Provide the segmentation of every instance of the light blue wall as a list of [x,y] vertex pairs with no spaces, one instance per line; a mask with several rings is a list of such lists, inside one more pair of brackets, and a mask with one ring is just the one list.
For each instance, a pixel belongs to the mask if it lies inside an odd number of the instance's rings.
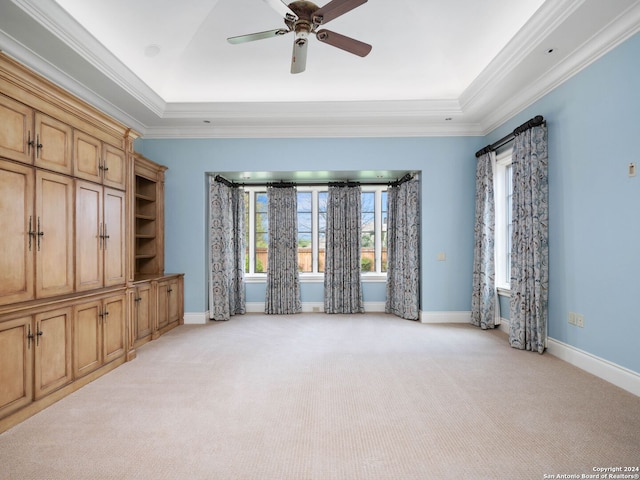
[[[135,147],[148,158],[167,166],[165,190],[166,200],[166,252],[165,268],[167,272],[185,272],[185,311],[190,312],[207,312],[206,261],[206,173],[230,171],[355,170],[408,170],[421,172],[422,194],[422,277],[421,310],[426,311],[470,311],[475,168],[474,152],[483,146],[484,139],[477,137],[442,138],[312,139],[222,139],[142,140]],[[365,302],[385,302],[384,284],[365,284],[363,294]],[[322,302],[322,284],[302,284],[303,302]],[[264,285],[247,285],[247,301],[264,301]],[[446,261],[440,263],[436,259],[438,252],[446,252]]]
[[[553,338],[640,373],[640,176],[630,178],[627,174],[628,163],[633,162],[640,166],[640,33],[600,59],[491,134],[487,143],[494,141],[533,116],[540,114],[547,120],[549,143],[550,261],[549,336]],[[585,325],[582,329],[567,323],[568,311],[584,314]]]

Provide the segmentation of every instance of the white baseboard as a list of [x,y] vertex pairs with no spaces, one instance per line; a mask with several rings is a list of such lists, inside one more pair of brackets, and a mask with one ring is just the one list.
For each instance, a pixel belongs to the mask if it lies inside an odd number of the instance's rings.
[[189,312],[184,314],[184,324],[206,324],[209,318],[209,312]]
[[640,397],[640,374],[579,349],[552,338],[547,338],[547,349],[549,353],[573,365]]
[[425,324],[436,323],[470,323],[471,317],[471,311],[442,311],[430,312],[420,311],[420,322]]

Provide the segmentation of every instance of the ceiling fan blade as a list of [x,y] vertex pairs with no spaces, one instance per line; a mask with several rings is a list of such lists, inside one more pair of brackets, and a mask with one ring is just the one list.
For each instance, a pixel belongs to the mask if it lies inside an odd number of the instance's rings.
[[267,31],[244,35],[231,37],[226,40],[232,44],[237,44],[249,42],[273,37],[283,35],[290,32],[285,29],[275,29]]
[[294,21],[298,19],[297,15],[288,7],[288,3],[280,0],[263,0],[268,4],[284,18],[291,21]]
[[354,39],[331,31],[325,29],[321,29],[316,33],[317,39],[321,42],[328,44],[346,51],[364,58],[366,56],[371,52],[372,46],[363,42]]
[[369,0],[333,0],[328,3],[313,13],[313,22],[319,25],[323,25],[367,2]]
[[[305,71],[307,58],[308,40],[305,35],[301,36],[297,36],[294,42],[293,47],[291,67],[291,74],[301,73]],[[296,35],[300,35],[299,33]]]

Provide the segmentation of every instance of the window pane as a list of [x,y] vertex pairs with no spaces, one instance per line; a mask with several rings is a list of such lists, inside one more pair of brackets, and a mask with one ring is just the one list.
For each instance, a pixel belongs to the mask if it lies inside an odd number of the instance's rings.
[[325,264],[326,242],[326,223],[327,215],[326,217],[328,192],[326,191],[318,191],[318,233],[317,237],[318,245],[318,272],[324,272]]
[[266,192],[256,192],[255,197],[255,255],[254,259],[255,273],[263,273],[267,271],[268,265],[268,198]]
[[376,271],[375,245],[375,192],[362,192],[361,196],[362,200],[361,223],[361,268],[362,272],[369,272]]
[[298,232],[298,270],[301,272],[313,272],[312,263],[312,253],[311,236],[311,232],[307,233]]

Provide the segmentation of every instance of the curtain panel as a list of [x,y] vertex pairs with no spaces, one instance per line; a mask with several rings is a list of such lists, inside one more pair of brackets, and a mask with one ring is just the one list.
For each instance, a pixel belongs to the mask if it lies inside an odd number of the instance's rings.
[[229,320],[232,315],[246,313],[244,283],[244,204],[243,189],[226,185],[210,177],[209,240],[209,315],[211,320]]
[[420,214],[419,210],[420,188],[420,181],[415,178],[399,185],[391,186],[388,190],[387,199],[387,210],[388,214],[387,223],[387,269],[386,300],[385,311],[406,319],[413,320],[419,320],[420,272]]
[[512,162],[513,190],[512,204],[513,218],[511,269],[510,345],[515,348],[543,353],[545,348],[548,310],[548,290],[549,286],[548,265],[548,227],[549,215],[548,192],[548,163],[547,130],[545,124],[525,130],[515,137]]
[[478,157],[476,172],[476,201],[475,205],[474,252],[471,315],[471,323],[483,329],[491,329],[495,327],[496,302],[494,250],[495,242],[495,215],[493,167],[495,163],[495,152],[492,151]]
[[360,275],[361,271],[360,257],[361,253],[361,187],[357,185],[336,185],[330,184],[328,188],[326,234],[326,250],[324,284],[324,308],[326,313],[360,313],[364,312]]
[[265,314],[293,314],[302,312],[298,269],[297,226],[297,192],[295,187],[275,187],[269,186],[267,190],[268,200],[268,220],[269,228],[267,281],[266,285]]

